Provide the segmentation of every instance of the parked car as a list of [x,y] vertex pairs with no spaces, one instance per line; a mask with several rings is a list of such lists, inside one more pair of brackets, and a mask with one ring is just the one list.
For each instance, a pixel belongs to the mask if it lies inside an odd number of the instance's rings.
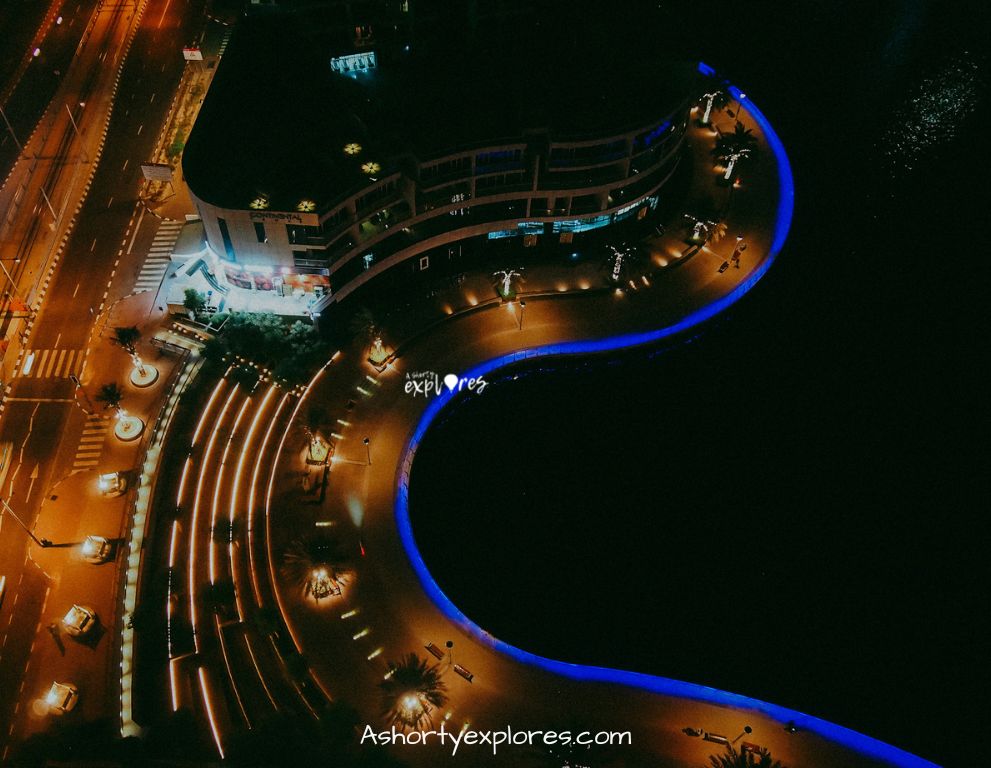
[[76,636],[81,636],[92,630],[98,621],[95,613],[92,609],[74,604],[70,609],[62,620],[63,627],[69,635]]
[[106,562],[109,558],[112,550],[112,546],[109,540],[104,537],[91,535],[86,538],[82,545],[82,554],[84,559],[88,562],[97,564]]
[[55,681],[50,688],[45,700],[49,707],[49,711],[55,714],[64,714],[72,710],[78,702],[79,695],[78,688],[74,685],[70,683],[62,683]]
[[112,473],[101,474],[98,478],[98,487],[100,492],[106,496],[116,496],[122,494],[127,488],[126,478],[122,472],[114,472]]

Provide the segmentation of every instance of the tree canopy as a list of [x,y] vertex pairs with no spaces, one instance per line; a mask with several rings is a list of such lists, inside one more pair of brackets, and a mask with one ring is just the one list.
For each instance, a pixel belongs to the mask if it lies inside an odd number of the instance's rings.
[[293,383],[301,383],[308,380],[317,366],[326,361],[327,347],[315,326],[298,321],[288,323],[277,315],[256,313],[234,312],[228,318],[221,333],[207,349],[206,354],[214,358],[229,355],[240,356],[270,369],[275,377]]

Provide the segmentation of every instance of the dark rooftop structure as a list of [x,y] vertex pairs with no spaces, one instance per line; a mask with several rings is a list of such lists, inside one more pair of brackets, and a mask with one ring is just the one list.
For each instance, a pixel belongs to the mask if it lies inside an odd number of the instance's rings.
[[[635,128],[664,115],[686,99],[696,73],[692,65],[669,61],[663,39],[671,31],[656,27],[640,2],[591,5],[587,2],[447,2],[430,8],[428,0],[421,6],[391,2],[333,2],[247,15],[238,24],[184,152],[185,177],[196,196],[221,207],[246,208],[254,197],[265,196],[272,210],[293,210],[302,198],[314,201],[318,213],[376,177],[399,169],[410,155],[420,161],[473,147],[525,141],[533,131],[547,131],[553,140],[592,138]],[[349,143],[359,143],[362,152],[352,156],[342,150]],[[370,161],[381,167],[376,175],[361,167]]]

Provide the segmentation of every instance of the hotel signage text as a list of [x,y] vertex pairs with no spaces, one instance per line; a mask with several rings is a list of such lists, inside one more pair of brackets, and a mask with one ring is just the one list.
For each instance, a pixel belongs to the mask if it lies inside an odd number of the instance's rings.
[[319,217],[313,213],[291,212],[259,212],[253,211],[249,213],[251,222],[269,222],[315,226],[319,226]]

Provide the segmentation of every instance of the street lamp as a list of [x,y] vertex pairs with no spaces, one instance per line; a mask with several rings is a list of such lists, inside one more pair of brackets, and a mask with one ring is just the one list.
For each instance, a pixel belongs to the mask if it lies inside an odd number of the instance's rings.
[[752,727],[748,725],[745,725],[742,732],[731,742],[734,744],[741,738],[745,735],[750,735],[752,732]]
[[370,453],[370,439],[366,436],[362,441],[366,448],[367,462],[369,466],[372,464]]
[[731,259],[735,268],[740,268],[740,259],[743,252],[747,249],[747,245],[742,235],[738,235],[736,238],[736,244]]
[[23,522],[11,508],[4,499],[0,499],[0,504],[2,504],[4,508],[18,524],[37,545],[43,548],[46,548],[52,545],[51,541],[45,538],[39,539],[34,534]]

